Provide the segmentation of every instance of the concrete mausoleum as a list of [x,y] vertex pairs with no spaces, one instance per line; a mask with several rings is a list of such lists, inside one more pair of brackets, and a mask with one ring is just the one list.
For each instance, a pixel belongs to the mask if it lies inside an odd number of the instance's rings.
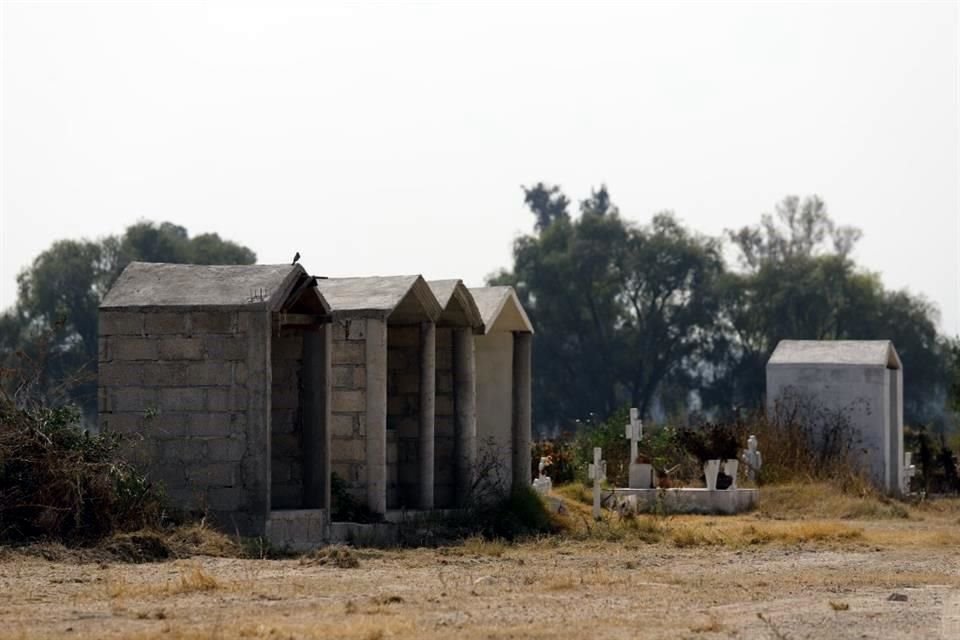
[[175,508],[207,514],[224,528],[247,535],[265,535],[276,545],[301,548],[356,534],[365,525],[383,534],[382,526],[332,522],[334,473],[348,494],[377,520],[394,521],[405,513],[461,507],[469,501],[477,472],[478,443],[488,435],[498,440],[502,466],[514,473],[514,482],[530,483],[530,323],[510,287],[480,289],[482,307],[460,280],[425,281],[420,275],[327,279],[310,276],[300,265],[218,266],[131,263],[100,305],[99,407],[101,428],[131,435],[131,455],[153,480],[162,482]]
[[475,337],[477,393],[477,439],[480,450],[491,448],[486,454],[495,456],[505,468],[504,481],[516,486],[529,486],[532,480],[531,467],[531,369],[533,326],[511,286],[494,286],[470,289],[479,310],[483,324],[483,334]]
[[223,527],[249,535],[266,535],[273,519],[285,520],[295,513],[304,527],[312,526],[318,536],[330,503],[328,425],[329,397],[329,308],[309,275],[297,265],[221,266],[133,263],[126,268],[101,304],[99,320],[99,417],[101,428],[139,437],[131,440],[131,455],[156,480],[161,481],[175,507],[206,512]]
[[767,400],[768,412],[773,412],[779,404],[801,401],[812,401],[816,406],[832,411],[842,411],[850,418],[851,426],[859,431],[867,469],[878,486],[891,493],[905,492],[903,429],[903,370],[897,353],[891,341],[808,341],[784,340],[778,344],[766,367]]

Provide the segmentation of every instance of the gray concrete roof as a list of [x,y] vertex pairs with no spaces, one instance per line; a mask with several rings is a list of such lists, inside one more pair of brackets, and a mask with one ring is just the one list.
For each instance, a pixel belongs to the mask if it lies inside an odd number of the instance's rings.
[[123,271],[100,305],[101,309],[158,308],[263,309],[277,310],[282,306],[294,286],[306,273],[301,265],[202,265],[132,262]]
[[383,276],[332,278],[318,281],[318,288],[329,305],[334,317],[375,317],[388,318],[397,314],[412,315],[413,311],[412,306],[417,306],[424,317],[435,320],[441,315],[442,307],[425,281],[420,275],[406,275],[402,276]]
[[485,333],[489,333],[500,318],[505,315],[509,317],[510,330],[534,333],[534,329],[513,288],[509,286],[493,286],[489,287],[470,288],[469,290],[475,301],[483,321]]
[[476,303],[469,289],[458,279],[450,279],[446,280],[433,280],[428,283],[434,295],[443,309],[443,313],[437,323],[449,326],[470,326],[478,333],[482,333],[483,321]]
[[832,365],[880,366],[888,368],[901,369],[901,363],[892,342],[888,340],[863,341],[849,340],[819,341],[805,340],[782,340],[777,346],[767,365],[815,365],[819,364]]

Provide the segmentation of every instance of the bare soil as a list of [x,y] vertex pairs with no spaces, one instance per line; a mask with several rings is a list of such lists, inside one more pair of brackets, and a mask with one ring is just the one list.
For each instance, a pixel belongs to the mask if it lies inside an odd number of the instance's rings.
[[693,517],[645,521],[629,535],[608,530],[509,544],[472,540],[463,545],[437,549],[343,550],[298,559],[260,560],[200,556],[151,564],[55,561],[8,550],[0,555],[0,638],[583,638],[960,638],[960,525],[955,510],[912,512],[907,519],[779,519],[763,513],[729,518]]

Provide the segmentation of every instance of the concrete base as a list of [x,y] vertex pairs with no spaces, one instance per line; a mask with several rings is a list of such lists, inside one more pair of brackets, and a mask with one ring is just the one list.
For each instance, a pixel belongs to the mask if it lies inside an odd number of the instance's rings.
[[629,465],[629,487],[633,489],[650,489],[656,487],[656,476],[652,465],[643,463],[633,463]]
[[714,490],[695,488],[650,489],[637,489],[623,488],[607,492],[607,496],[612,496],[613,507],[641,513],[661,510],[668,513],[727,514],[735,514],[753,509],[757,504],[759,493],[758,489]]
[[361,547],[384,547],[397,545],[399,539],[399,528],[396,524],[388,522],[380,523],[364,524],[349,522],[334,522],[329,524],[327,542],[332,544],[343,543]]
[[327,530],[326,511],[322,509],[309,509],[307,510],[292,510],[272,511],[266,525],[266,538],[273,547],[299,552],[308,551],[323,545],[328,534]]

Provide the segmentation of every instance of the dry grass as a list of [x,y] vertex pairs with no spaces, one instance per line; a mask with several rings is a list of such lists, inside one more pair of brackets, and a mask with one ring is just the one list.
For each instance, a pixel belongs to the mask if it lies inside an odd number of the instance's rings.
[[864,520],[903,519],[910,517],[910,508],[906,503],[889,499],[869,488],[862,488],[857,492],[844,492],[827,483],[815,483],[809,484],[793,483],[782,485],[764,486],[760,493],[759,514],[773,518],[830,518]]
[[330,545],[332,546],[323,547],[301,557],[300,562],[300,566],[325,565],[333,566],[339,568],[358,568],[360,564],[357,554],[349,547],[341,545]]
[[164,581],[159,583],[145,582],[134,582],[122,575],[107,578],[105,582],[106,594],[110,599],[141,598],[152,596],[171,596],[213,591],[223,589],[224,585],[212,575],[198,565],[190,565],[182,568],[177,579]]
[[473,536],[465,540],[461,548],[464,553],[478,556],[497,557],[502,557],[507,548],[507,543],[501,539],[491,540],[487,540],[479,536]]

